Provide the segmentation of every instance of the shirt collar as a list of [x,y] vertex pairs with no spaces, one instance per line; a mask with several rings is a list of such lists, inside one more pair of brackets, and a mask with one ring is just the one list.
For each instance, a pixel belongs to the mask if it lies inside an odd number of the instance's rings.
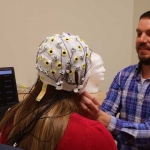
[[142,63],[140,61],[136,67],[136,71],[135,76],[136,74],[136,79],[137,81],[141,80],[141,75],[140,75],[142,67]]
[[[142,77],[141,74],[142,66],[142,62],[141,64],[140,60],[136,67],[136,71],[135,76],[136,74],[136,80],[139,81],[140,81]],[[145,80],[149,80],[150,82],[150,78],[149,78],[147,79]]]
[[136,68],[137,72],[137,75],[139,75],[141,71],[142,67],[142,63],[140,62],[139,62]]

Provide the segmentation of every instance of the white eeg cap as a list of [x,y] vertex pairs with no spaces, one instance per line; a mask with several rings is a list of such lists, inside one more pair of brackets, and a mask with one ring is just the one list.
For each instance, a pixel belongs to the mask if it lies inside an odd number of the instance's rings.
[[89,70],[92,64],[91,61],[91,55],[92,51],[89,48],[80,37],[65,33],[61,33],[63,34],[56,34],[50,37],[47,37],[45,41],[39,46],[37,54],[36,63],[36,68],[38,71],[38,75],[39,75],[42,82],[56,87],[57,90],[60,90],[73,91],[77,93],[82,93],[84,90],[85,85],[90,74]]

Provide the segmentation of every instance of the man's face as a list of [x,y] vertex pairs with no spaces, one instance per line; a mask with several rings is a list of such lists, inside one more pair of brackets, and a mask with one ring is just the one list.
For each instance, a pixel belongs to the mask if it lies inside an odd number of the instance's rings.
[[136,45],[136,49],[138,54],[139,59],[142,63],[146,65],[150,65],[150,19],[148,18],[142,18],[139,22],[138,26],[136,31],[137,31]]

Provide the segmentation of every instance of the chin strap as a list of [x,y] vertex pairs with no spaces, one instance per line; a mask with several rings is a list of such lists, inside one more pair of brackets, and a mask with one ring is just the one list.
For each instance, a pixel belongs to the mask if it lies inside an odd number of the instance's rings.
[[45,95],[47,87],[47,84],[43,83],[41,91],[38,96],[37,95],[36,101],[39,101],[40,102],[44,95]]

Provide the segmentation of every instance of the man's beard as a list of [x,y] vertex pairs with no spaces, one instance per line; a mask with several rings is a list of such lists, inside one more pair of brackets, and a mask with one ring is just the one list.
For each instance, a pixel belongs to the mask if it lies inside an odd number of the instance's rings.
[[142,49],[146,49],[150,51],[150,47],[145,44],[146,43],[142,43],[136,47],[137,53],[138,53],[138,57],[141,63],[145,65],[150,65],[150,57],[144,58],[141,56],[139,56],[139,51]]
[[150,57],[146,58],[140,57],[138,53],[138,57],[141,63],[145,65],[150,65]]

